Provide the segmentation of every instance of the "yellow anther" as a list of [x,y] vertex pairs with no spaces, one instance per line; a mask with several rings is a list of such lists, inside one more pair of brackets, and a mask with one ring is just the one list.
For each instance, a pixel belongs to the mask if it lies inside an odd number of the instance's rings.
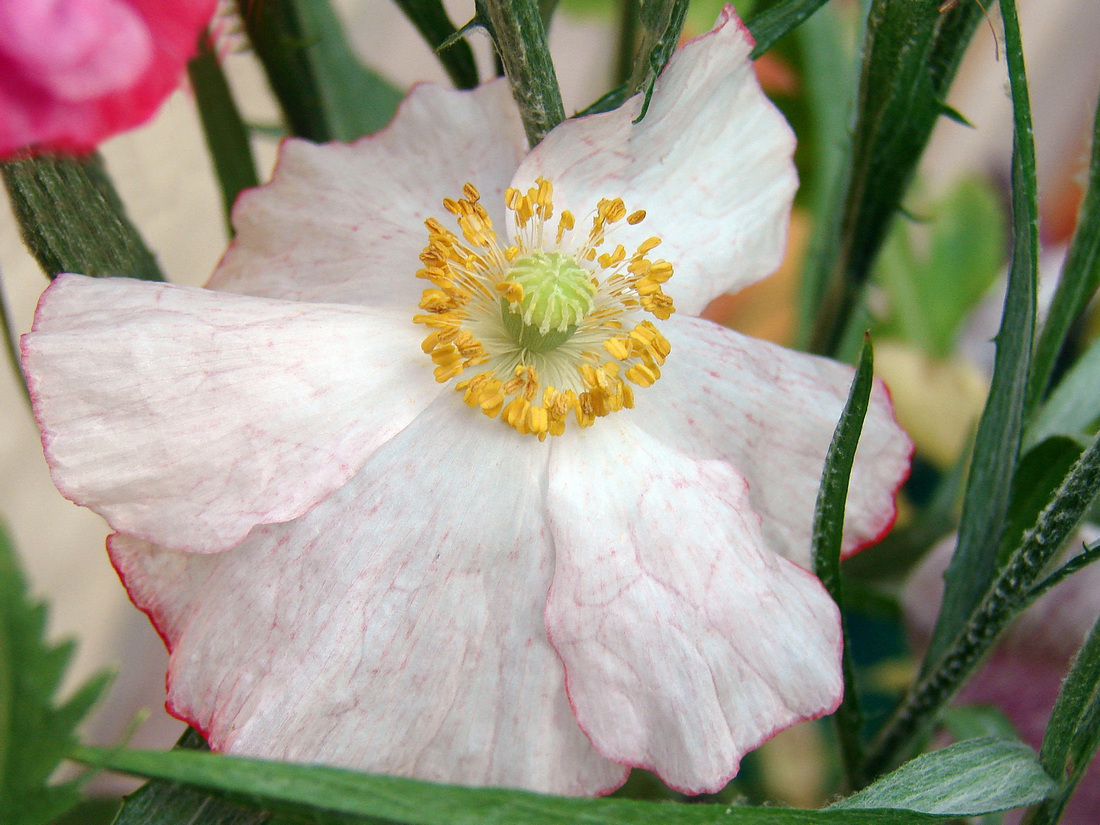
[[477,188],[472,183],[468,182],[464,184],[462,191],[464,195],[469,201],[474,202],[478,201],[480,198],[480,194]]
[[660,370],[655,366],[650,366],[643,364],[636,364],[628,369],[625,374],[628,379],[645,388],[651,386],[660,376]]
[[629,215],[626,222],[630,225],[636,225],[642,221],[643,221],[646,216],[645,210],[637,210]]
[[616,337],[607,339],[603,343],[604,349],[614,358],[620,361],[625,360],[630,357],[632,350],[629,339]]
[[660,238],[656,237],[650,237],[639,245],[637,249],[637,255],[646,255],[655,248],[662,242]]
[[506,300],[512,303],[517,303],[523,300],[523,289],[520,284],[510,281],[505,281],[500,283],[496,284],[495,288],[502,296]]

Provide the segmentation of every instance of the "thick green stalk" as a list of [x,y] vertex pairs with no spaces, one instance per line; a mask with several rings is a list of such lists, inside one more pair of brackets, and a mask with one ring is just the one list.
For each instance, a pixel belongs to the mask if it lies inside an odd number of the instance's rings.
[[129,218],[97,154],[86,158],[42,157],[15,160],[0,164],[0,168],[23,239],[45,273],[51,278],[63,272],[75,272],[97,277],[118,276],[155,280],[165,280],[155,259]]
[[520,112],[529,144],[533,148],[553,128],[566,118],[558,83],[548,48],[546,32],[537,2],[533,0],[484,0],[477,5],[492,35]]

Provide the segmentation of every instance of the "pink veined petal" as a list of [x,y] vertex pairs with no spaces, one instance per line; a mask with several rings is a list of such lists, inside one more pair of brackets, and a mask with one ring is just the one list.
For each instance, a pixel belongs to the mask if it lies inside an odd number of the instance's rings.
[[368,456],[407,424],[440,393],[417,343],[418,332],[407,318],[355,307],[295,304],[124,279],[94,279],[64,274],[42,295],[33,330],[22,338],[23,360],[53,480],[64,495],[102,515],[114,529],[177,548],[211,553],[237,544],[255,524],[285,521],[299,516],[356,473]]
[[302,301],[359,303],[414,312],[426,283],[415,277],[427,239],[425,218],[445,216],[442,199],[461,197],[463,184],[471,182],[481,190],[484,205],[503,226],[503,194],[526,148],[523,129],[505,81],[495,81],[468,92],[449,90],[428,84],[418,85],[405,99],[388,128],[351,144],[314,145],[301,140],[285,140],[270,184],[242,195],[232,216],[238,234],[207,286],[214,289]]
[[[27,147],[34,151],[87,152],[111,135],[137,126],[153,115],[167,96],[179,86],[187,60],[195,53],[199,37],[215,12],[216,0],[117,0],[95,3],[79,0],[55,4],[54,0],[0,0],[0,25],[6,29],[0,47],[0,158]],[[37,25],[41,19],[55,20],[57,25]]]
[[730,5],[725,8],[714,30],[685,44],[675,53],[655,85],[648,111],[642,121],[634,125],[643,104],[643,95],[635,96],[618,110],[568,121],[558,126],[523,160],[512,185],[525,190],[540,175],[553,183],[555,211],[572,210],[580,227],[600,198],[622,197],[628,210],[644,209],[648,217],[636,227],[618,226],[613,241],[624,245],[629,253],[640,241],[655,235],[664,241],[653,253],[672,262],[676,275],[664,286],[680,312],[696,315],[718,294],[741,289],[774,271],[781,262],[797,177],[792,159],[795,141],[789,126],[759,88],[749,57],[753,42]]
[[622,784],[626,770],[598,756],[575,723],[566,699],[561,662],[547,640],[542,616],[553,562],[543,503],[547,446],[508,430],[449,397],[440,399],[403,432],[376,453],[359,474],[298,521],[257,528],[239,547],[212,557],[169,551],[116,534],[110,542],[111,556],[134,602],[149,614],[170,647],[169,708],[199,728],[218,751],[303,762],[317,762],[451,783],[520,787],[564,794],[593,794]]
[[606,425],[556,440],[550,457],[548,505],[556,552],[554,578],[545,614],[549,636],[565,665],[568,694],[578,721],[598,751],[613,761],[654,770],[669,785],[691,793],[718,791],[737,771],[741,756],[789,724],[834,711],[842,692],[839,616],[834,603],[813,575],[767,550],[758,517],[750,508],[744,480],[726,463],[691,459],[627,424],[609,421]]
[[[844,406],[854,373],[851,367],[750,338],[713,323],[676,314],[660,326],[673,350],[656,385],[637,394],[633,420],[650,434],[696,458],[726,460],[747,478],[752,508],[761,514],[768,547],[809,569],[813,513],[827,449]],[[908,477],[913,445],[895,419],[889,395],[882,382],[876,380],[853,467],[846,506],[843,552],[847,556],[880,539],[896,521],[896,492]]]

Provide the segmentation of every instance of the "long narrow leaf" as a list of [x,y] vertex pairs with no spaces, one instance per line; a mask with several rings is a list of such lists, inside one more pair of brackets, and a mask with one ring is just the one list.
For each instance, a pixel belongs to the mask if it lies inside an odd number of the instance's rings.
[[[873,353],[869,337],[865,341],[858,368],[850,389],[849,395],[826,456],[821,484],[815,506],[813,537],[813,555],[814,571],[839,607],[843,610],[844,602],[840,570],[840,557],[849,480],[867,409],[873,381]],[[851,783],[857,786],[856,774],[864,757],[861,738],[862,718],[847,630],[843,627],[844,645],[842,664],[844,680],[844,697],[834,716],[847,774]]]
[[1100,619],[1098,619],[1080,651],[1056,701],[1043,741],[1040,756],[1043,765],[1049,773],[1059,779],[1059,790],[1038,807],[1028,825],[1052,825],[1056,823],[1100,745]]
[[199,52],[188,64],[188,77],[194,92],[207,147],[213,162],[222,195],[226,223],[232,233],[229,218],[234,202],[242,190],[260,185],[251,148],[248,130],[239,111],[211,40],[208,36],[202,36]]
[[958,689],[971,674],[1013,618],[1027,606],[1030,594],[1059,549],[1071,538],[1100,489],[1100,439],[1098,435],[1069,471],[1056,493],[993,581],[941,658],[913,687],[877,738],[868,759],[867,774],[873,774],[892,765],[918,735],[928,728]]
[[822,285],[820,294],[809,296],[810,304],[818,308],[817,323],[809,342],[812,350],[828,354],[835,353],[845,339],[845,331],[871,271],[871,265],[885,237],[932,130],[944,110],[942,103],[969,41],[983,13],[976,2],[962,2],[941,13],[936,2],[920,3],[873,0],[868,20],[847,186],[839,193],[835,211],[840,217],[832,228],[834,237],[821,243],[822,258],[812,262],[811,281]]
[[1037,345],[1029,388],[1029,401],[1032,406],[1038,403],[1049,384],[1056,360],[1063,347],[1071,326],[1080,315],[1100,284],[1100,102],[1095,113],[1088,187],[1078,212],[1077,225],[1048,314]]
[[[594,799],[562,798],[504,789],[478,789],[434,784],[402,778],[360,774],[327,767],[283,764],[185,751],[163,753],[80,748],[72,756],[82,762],[142,776],[172,781],[250,806],[292,816],[317,825],[333,823],[407,823],[411,825],[611,825],[861,825],[913,825],[946,820],[950,815],[933,815],[904,810],[806,810],[702,804],[688,805],[602,798]],[[998,796],[987,811],[1003,804]]]
[[1033,135],[1022,48],[1013,0],[1003,0],[1001,5],[1005,28],[1005,49],[1013,101],[1014,120],[1013,209],[1014,246],[1001,326],[996,338],[997,351],[990,393],[978,427],[956,550],[946,574],[943,604],[931,640],[923,672],[935,666],[996,575],[998,550],[1010,499],[1010,486],[1019,456],[1035,321],[1038,239],[1038,204]]
[[293,134],[319,142],[334,140],[350,141],[381,128],[389,121],[400,99],[400,93],[378,75],[361,64],[352,52],[330,0],[238,0],[241,15],[254,50],[261,63]]
[[433,50],[457,88],[470,89],[478,85],[478,73],[472,50],[466,40],[455,37],[457,30],[447,14],[440,0],[393,0],[398,6]]
[[758,14],[751,16],[746,24],[753,36],[756,44],[751,57],[756,58],[766,52],[780,39],[798,26],[828,1],[826,0],[782,0],[771,5]]

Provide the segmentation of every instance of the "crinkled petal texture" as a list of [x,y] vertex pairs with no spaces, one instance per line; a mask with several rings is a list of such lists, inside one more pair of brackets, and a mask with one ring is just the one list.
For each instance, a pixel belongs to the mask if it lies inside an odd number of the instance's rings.
[[285,140],[270,184],[244,194],[234,208],[233,219],[238,235],[209,283],[210,288],[293,300],[368,304],[375,307],[397,307],[414,314],[426,282],[414,279],[427,238],[424,219],[442,214],[442,199],[460,197],[464,183],[476,183],[485,205],[503,226],[503,193],[527,148],[522,127],[505,81],[494,81],[466,93],[424,84],[411,90],[388,128],[349,145],[333,144],[319,146],[300,140]]
[[116,530],[181,549],[210,553],[238,544],[255,524],[287,521],[300,515],[356,474],[370,453],[404,427],[440,393],[418,345],[418,333],[406,316],[354,307],[298,304],[125,279],[94,279],[69,274],[57,278],[41,299],[32,332],[22,338],[23,360],[54,483],[69,498],[100,513]]
[[781,261],[797,177],[792,158],[795,140],[788,124],[759,88],[749,57],[753,40],[728,5],[713,30],[685,44],[675,53],[656,82],[647,114],[635,125],[644,101],[640,94],[615,111],[568,121],[555,128],[524,160],[512,185],[526,189],[539,175],[553,183],[555,210],[572,210],[579,224],[603,197],[622,197],[628,210],[645,209],[647,218],[635,227],[618,227],[613,238],[629,251],[651,235],[664,240],[656,254],[674,263],[676,276],[664,287],[680,312],[696,315],[721,292],[735,291],[773,272]]
[[0,158],[29,146],[32,151],[89,151],[106,138],[145,122],[180,83],[185,64],[194,53],[200,34],[214,15],[216,0],[0,0],[0,145]]
[[609,423],[606,429],[565,436],[554,445],[549,472],[548,512],[557,553],[546,617],[550,638],[565,664],[569,696],[578,721],[600,753],[617,762],[654,770],[670,785],[690,793],[718,791],[736,773],[741,755],[791,723],[833,711],[842,694],[840,621],[835,605],[815,576],[767,550],[759,518],[749,505],[745,480],[724,462],[692,459],[630,425]]
[[547,641],[543,613],[554,565],[543,500],[548,449],[444,398],[378,452],[352,480],[300,520],[259,528],[231,553],[203,556],[166,550],[122,536],[112,537],[111,555],[136,604],[148,612],[171,648],[170,709],[202,730],[215,748],[239,754],[313,762],[464,784],[506,786],[568,794],[594,794],[620,785],[626,770],[598,755],[572,719],[560,661]]
[[[740,334],[710,322],[677,314],[660,325],[674,352],[662,369],[662,379],[637,397],[634,421],[658,440],[696,458],[725,460],[748,480],[750,505],[762,518],[762,528],[769,548],[800,565],[810,569],[813,513],[826,453],[854,377],[851,368],[833,361],[796,352]],[[908,476],[913,443],[896,422],[888,392],[880,381],[875,382],[856,455],[846,505],[842,551],[845,557],[881,539],[896,519],[895,495]]]

